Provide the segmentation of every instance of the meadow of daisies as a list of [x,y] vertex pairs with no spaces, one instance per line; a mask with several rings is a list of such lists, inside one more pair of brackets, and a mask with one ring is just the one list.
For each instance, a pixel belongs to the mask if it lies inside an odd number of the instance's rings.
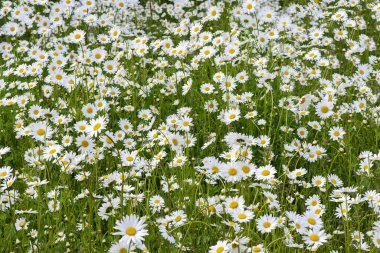
[[0,252],[105,252],[118,253],[159,252],[234,253],[257,252],[380,252],[380,0],[129,0],[1,0],[0,8]]

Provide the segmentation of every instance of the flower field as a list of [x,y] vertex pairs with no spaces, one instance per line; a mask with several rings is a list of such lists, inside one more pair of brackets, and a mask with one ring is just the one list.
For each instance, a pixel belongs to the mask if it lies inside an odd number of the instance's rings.
[[325,253],[380,252],[380,0],[67,0],[1,0],[0,8],[0,252],[84,252],[136,253],[143,252],[278,253],[315,251]]

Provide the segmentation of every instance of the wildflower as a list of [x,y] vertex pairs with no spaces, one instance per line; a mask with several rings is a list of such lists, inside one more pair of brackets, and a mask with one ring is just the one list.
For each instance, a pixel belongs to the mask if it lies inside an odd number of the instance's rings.
[[323,119],[329,118],[334,112],[333,111],[333,104],[332,102],[322,101],[316,105],[316,114]]
[[324,231],[325,230],[321,230],[318,228],[313,228],[315,229],[308,230],[303,237],[303,239],[307,245],[312,246],[318,246],[323,245],[326,241],[327,243],[327,236]]
[[134,253],[135,247],[136,246],[132,243],[121,240],[118,242],[113,244],[109,250],[109,253]]
[[231,109],[226,111],[225,110],[222,121],[226,124],[229,125],[231,123],[240,119],[240,110],[238,109]]
[[145,220],[135,215],[128,215],[123,217],[123,219],[116,222],[116,226],[114,228],[120,231],[112,233],[115,235],[122,235],[121,242],[126,243],[128,243],[133,242],[137,244],[141,244],[145,239],[144,236],[148,235],[148,231],[144,228],[146,227]]
[[277,224],[277,219],[271,215],[263,215],[259,217],[256,222],[258,231],[262,233],[269,233],[274,229],[276,228]]
[[78,44],[79,43],[83,43],[85,38],[85,32],[81,30],[76,30],[70,34],[69,39],[70,42]]
[[91,120],[88,128],[86,128],[86,130],[89,136],[97,136],[104,128],[105,130],[106,124],[106,119],[103,117],[99,117],[99,118]]
[[344,134],[347,133],[342,129],[344,128],[338,127],[334,127],[329,130],[329,134],[331,139],[336,141],[340,139],[343,139]]
[[210,247],[210,249],[209,253],[227,253],[229,251],[230,247],[229,243],[227,242],[229,241],[218,241],[216,245]]

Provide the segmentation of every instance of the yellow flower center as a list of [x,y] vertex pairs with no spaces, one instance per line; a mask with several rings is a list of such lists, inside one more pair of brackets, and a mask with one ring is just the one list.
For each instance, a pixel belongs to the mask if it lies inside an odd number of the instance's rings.
[[258,253],[256,252],[261,252],[261,248],[259,247],[253,247],[252,250],[253,252]]
[[237,170],[234,168],[230,168],[228,172],[229,174],[229,175],[233,176],[237,174]]
[[309,224],[314,225],[316,224],[316,220],[313,218],[309,218],[308,221]]
[[263,223],[263,227],[265,228],[269,228],[271,225],[271,223],[267,221]]
[[43,129],[38,129],[36,132],[37,134],[41,136],[45,134],[47,132]]
[[102,126],[101,125],[100,123],[96,123],[93,128],[94,131],[100,130],[98,129]]
[[250,170],[249,166],[244,166],[243,165],[242,170],[244,173],[249,173],[250,171]]
[[119,253],[128,253],[128,250],[125,248],[120,248]]
[[222,253],[224,251],[224,247],[219,247],[216,249],[216,253]]
[[316,234],[312,234],[311,236],[310,234],[310,239],[315,242],[319,240],[319,236]]
[[137,231],[134,227],[128,227],[125,232],[126,232],[127,235],[132,236],[136,235]]
[[238,202],[236,201],[232,201],[229,205],[229,207],[234,209],[238,207]]
[[323,113],[327,113],[329,110],[330,109],[326,106],[322,106],[321,109],[322,114]]

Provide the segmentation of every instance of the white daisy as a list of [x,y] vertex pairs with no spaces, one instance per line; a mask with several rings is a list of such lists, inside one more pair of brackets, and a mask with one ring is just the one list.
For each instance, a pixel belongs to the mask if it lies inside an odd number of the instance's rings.
[[122,235],[121,241],[124,242],[128,243],[133,242],[137,244],[141,244],[145,239],[144,237],[148,234],[148,230],[144,229],[147,225],[146,223],[145,225],[145,219],[139,217],[135,215],[127,215],[121,220],[116,222],[116,226],[114,228],[120,231],[113,233],[115,235]]

